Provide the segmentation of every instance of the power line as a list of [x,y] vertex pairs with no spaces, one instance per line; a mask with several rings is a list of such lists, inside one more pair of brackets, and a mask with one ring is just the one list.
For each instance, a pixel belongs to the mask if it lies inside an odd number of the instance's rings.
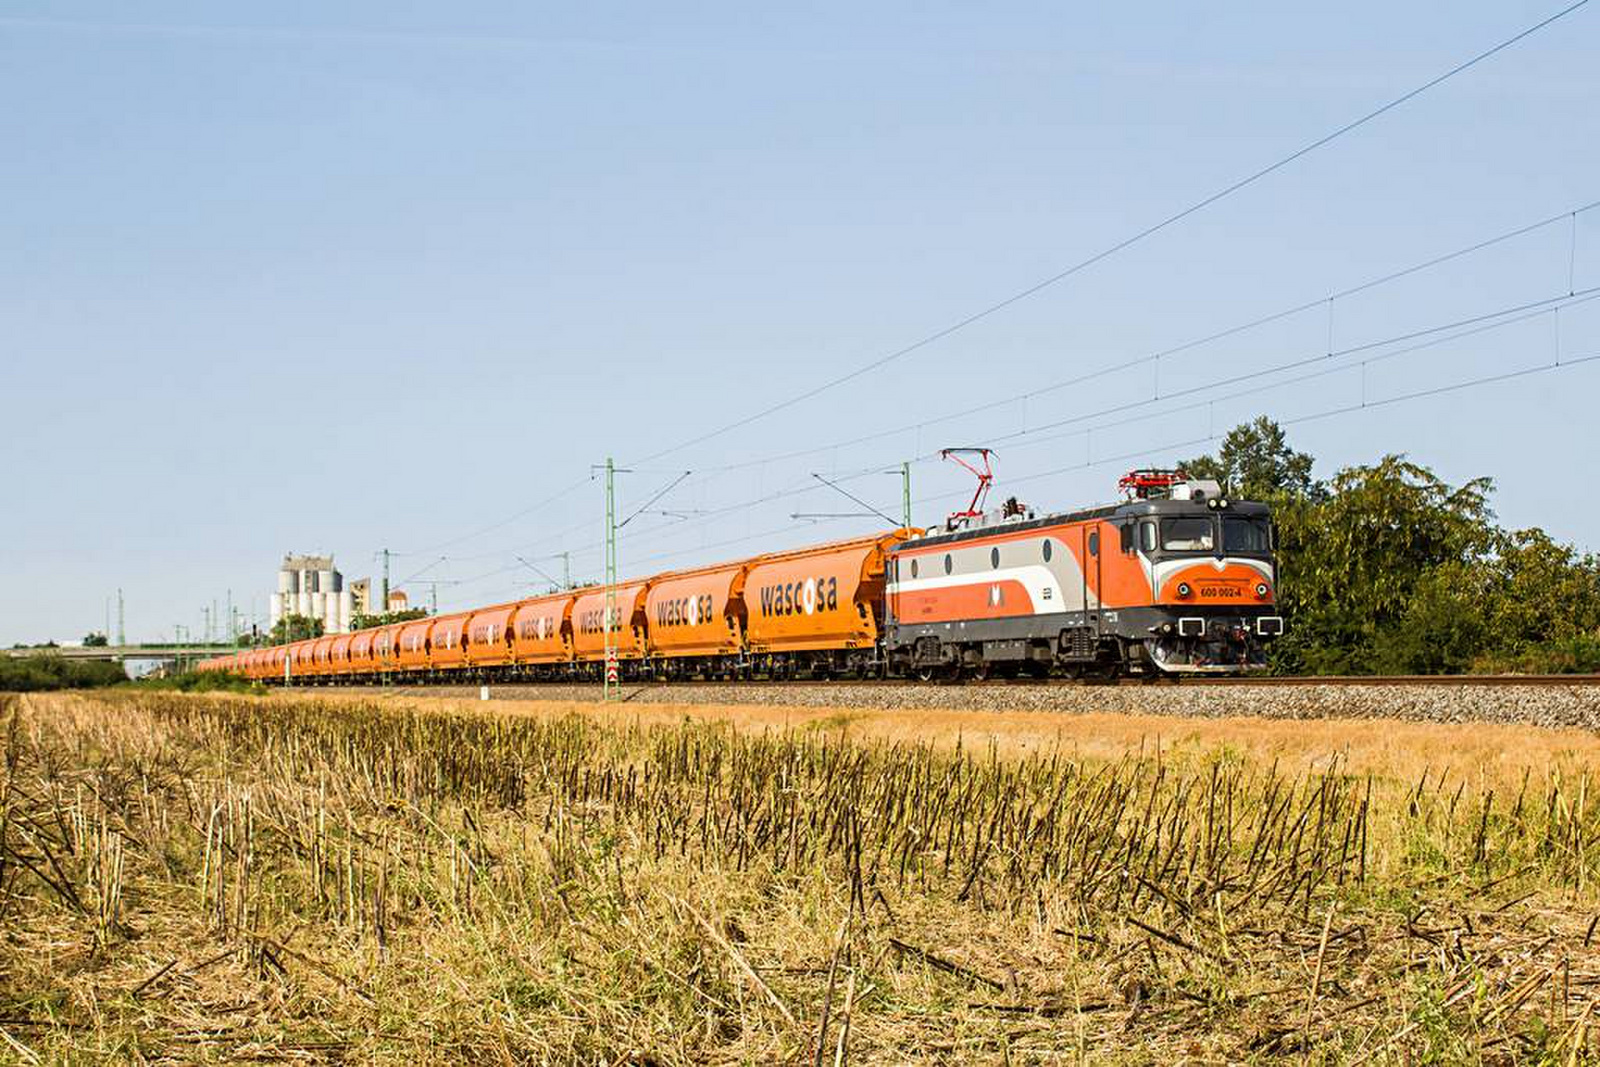
[[[1475,328],[1405,350],[1412,351],[1545,314],[1558,307],[1585,303],[1600,293],[1600,286],[1506,307],[1364,342],[1327,353],[1322,352],[1170,393],[1165,397],[1153,396],[1043,424],[1030,429],[987,439],[997,442],[1032,436],[1044,431],[1181,397],[1198,394],[1308,366],[1363,353],[1467,327]],[[818,485],[808,479],[793,486],[706,510],[700,518],[652,526],[622,539],[632,545],[655,534],[676,532],[715,520],[720,516],[817,491]],[[835,477],[835,481],[850,481],[876,474],[885,462],[880,460]],[[909,462],[921,464],[932,461],[938,453],[930,452],[913,457]],[[1090,432],[1152,417],[1144,414],[1135,419],[1090,428]],[[599,543],[590,543],[575,549],[580,552],[596,549]],[[1211,403],[1230,397],[1213,397]],[[1029,444],[1049,439],[1037,438]]]
[[[1600,353],[1577,357],[1566,357],[1533,367],[1490,375],[1355,404],[1349,404],[1276,421],[1282,426],[1290,426],[1370,409],[1443,395],[1478,387],[1599,362]],[[1019,484],[1067,473],[1168,454],[1178,449],[1208,444],[1216,438],[1215,432],[1160,444],[1007,479],[1008,484]],[[843,515],[818,521],[801,521],[711,543],[637,557],[636,563],[648,563],[777,536],[784,533],[814,528],[818,525],[860,517],[855,515]],[[966,496],[965,489],[917,498],[915,503],[924,505]],[[1347,364],[1338,368],[1319,372],[1309,378],[1356,369],[1364,364]],[[1288,383],[1276,383],[1272,388]]]
[[563,498],[590,483],[587,478],[570,485],[526,508],[504,519],[470,533],[428,547],[407,552],[396,552],[391,555],[404,556],[426,555],[463,542],[504,527]]
[[[1093,434],[1102,431],[1160,418],[1166,418],[1179,413],[1213,407],[1217,403],[1275,390],[1382,362],[1425,349],[1559,312],[1562,308],[1575,306],[1600,299],[1598,293],[1556,306],[1476,327],[1351,363],[1345,363],[1274,382],[1124,419],[1099,424],[1069,433],[1049,435],[1022,442],[1019,446],[1024,448],[1068,437]],[[1262,375],[1284,369],[1285,365],[1264,370]],[[1147,399],[1129,407],[1156,402]],[[1327,361],[1320,358],[1311,362],[1322,363]]]
[[[807,456],[895,436],[1025,401],[1099,378],[1131,369],[1306,312],[1405,278],[1562,222],[1575,222],[1578,216],[1600,207],[1598,199],[1421,260],[1331,292],[1328,296],[1308,300],[1142,355],[1012,395],[947,414],[890,429],[827,444],[718,466],[700,468],[707,477],[694,484],[705,485],[717,474]],[[1164,398],[1158,396],[1009,434],[993,440],[1007,440],[1114,411],[1145,405]],[[723,508],[702,512],[708,516],[802,494],[813,487],[804,482],[796,486]],[[1307,361],[1293,361],[1268,370],[1285,370],[1327,357],[1334,357],[1361,350],[1357,348],[1319,353]],[[1264,371],[1167,394],[1180,396],[1260,376]],[[1420,332],[1426,333],[1461,325],[1459,321]],[[1507,314],[1519,309],[1504,309],[1482,318]],[[913,462],[927,462],[932,452],[916,457]],[[1389,338],[1377,344],[1392,344],[1404,338]],[[1572,273],[1569,269],[1569,296],[1578,291],[1571,289]],[[864,470],[845,477],[852,478],[868,473]],[[643,532],[648,534],[666,527],[654,527]],[[591,525],[585,522],[565,532]],[[493,552],[479,558],[505,555]]]
[[[1574,358],[1563,358],[1535,366],[1414,391],[1390,397],[1344,405],[1302,415],[1274,420],[1281,426],[1290,426],[1363,410],[1446,394],[1486,385],[1600,361],[1600,353]],[[1205,445],[1216,439],[1216,433],[1211,433],[1086,460],[1082,462],[1008,478],[1007,484],[1018,484],[1098,467],[1171,455],[1175,450]],[[914,503],[924,505],[965,497],[965,490],[919,497]],[[1362,364],[1348,364],[1341,367],[1306,376],[1307,379],[1361,368]],[[1291,383],[1277,383],[1245,392],[1258,392]],[[1148,417],[1158,417],[1172,412],[1162,412]]]
[[1377,108],[1147,227],[1048,277],[849,372],[754,413],[641,458],[638,462],[648,462],[709,440],[758,421],[870,373],[990,317],[1126,249],[1245,188],[1466,71],[1586,5],[1590,0],[1578,0],[1570,5],[1468,59]]
[[[1193,395],[1274,374],[1383,348],[1450,330],[1472,327],[1454,335],[1437,339],[1376,358],[1384,359],[1550,314],[1561,308],[1586,304],[1600,295],[1600,287],[1592,287],[1567,294],[1546,298],[1391,336],[1326,353],[1319,353],[1171,392],[1163,396],[1152,396],[989,438],[993,442],[1017,440],[1051,429],[1180,397]],[[923,461],[932,457],[931,453],[917,459]]]
[[[1259,328],[1402,279],[1562,222],[1568,222],[1600,206],[1600,199],[1414,263],[1319,297],[1299,303],[1136,357],[950,413],[831,443],[717,466],[701,467],[701,472],[708,475],[788,460],[895,436],[1004,407],[1147,364]],[[1569,269],[1569,296],[1572,292],[1572,273]]]
[[[1589,212],[1600,206],[1598,199],[1333,291],[1329,296],[1306,301],[1140,356],[994,401],[891,430],[770,457],[702,469],[709,477],[694,484],[705,485],[716,475],[738,469],[862,443],[1002,407],[1177,354],[1384,285]],[[1039,432],[1117,412],[1139,408],[1167,399],[1194,394],[1433,333],[1496,318],[1563,299],[1555,297],[1338,350],[1329,351],[1224,379],[1046,423],[990,439],[997,441],[1031,438],[1028,444],[1052,438],[1037,438]],[[700,510],[698,520],[681,520],[650,527],[626,538],[633,542],[657,533],[679,530],[727,513],[805,494],[817,488],[808,481],[718,508]],[[510,549],[447,557],[452,562],[506,558],[592,527],[595,520],[583,520]],[[864,476],[882,464],[878,463],[841,476],[844,481]],[[680,471],[667,490],[682,482],[688,473]],[[911,462],[929,462],[932,452],[914,457]],[[496,568],[472,581],[500,573],[509,568]],[[1587,289],[1571,291],[1568,296],[1594,292]],[[1507,323],[1492,323],[1490,329]],[[592,550],[595,544],[577,550]]]

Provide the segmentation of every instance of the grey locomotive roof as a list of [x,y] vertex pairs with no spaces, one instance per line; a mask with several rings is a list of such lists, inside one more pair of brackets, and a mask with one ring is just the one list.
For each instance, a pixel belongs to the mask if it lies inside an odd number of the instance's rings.
[[[1084,521],[1122,516],[1126,517],[1219,514],[1204,503],[1184,500],[1157,499],[1131,501],[1118,504],[1045,515],[1033,519],[935,534],[903,542],[891,550],[896,552],[930,546],[948,544]],[[1230,502],[1224,514],[1236,514],[1246,517],[1264,517],[1270,514],[1270,508],[1261,502]]]

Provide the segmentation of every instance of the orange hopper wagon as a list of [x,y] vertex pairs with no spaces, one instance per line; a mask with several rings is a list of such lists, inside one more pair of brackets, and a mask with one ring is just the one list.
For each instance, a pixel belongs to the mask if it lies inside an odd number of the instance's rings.
[[[881,626],[885,584],[885,563],[888,550],[905,539],[907,531],[897,531],[764,556],[750,564],[744,586],[747,646],[751,657],[780,673],[805,661],[826,660],[836,667],[860,667],[872,659]],[[826,653],[821,657],[803,655],[809,653]]]
[[569,624],[576,595],[567,593],[522,602],[517,605],[511,620],[513,634],[511,650],[516,663],[534,666],[542,672],[571,662],[572,654]]
[[458,614],[439,618],[434,622],[429,636],[430,652],[430,667],[435,670],[455,670],[466,666],[465,635],[469,614]]
[[645,606],[649,653],[659,669],[670,674],[702,668],[728,669],[737,662],[743,647],[745,605],[742,598],[749,561],[740,562],[658,576],[650,580]]
[[477,668],[501,666],[512,663],[511,636],[511,617],[517,608],[517,604],[506,604],[480,610],[472,614],[467,623],[465,649],[466,662],[470,667]]
[[398,668],[404,672],[424,672],[429,666],[429,632],[433,625],[433,619],[423,619],[402,624],[398,637]]
[[[637,582],[615,587],[616,619],[612,627],[611,638],[619,660],[637,660],[644,657],[647,647],[644,607],[647,582]],[[571,624],[574,656],[580,662],[598,662],[604,659],[606,642],[605,614],[607,605],[607,590],[603,587],[589,589],[577,596],[571,611]]]

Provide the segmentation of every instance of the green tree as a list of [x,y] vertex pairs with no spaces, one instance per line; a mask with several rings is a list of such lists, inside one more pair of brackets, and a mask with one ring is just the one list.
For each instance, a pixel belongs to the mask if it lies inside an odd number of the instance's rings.
[[103,633],[95,632],[91,632],[85,636],[82,643],[84,647],[108,647],[109,643],[107,635]]
[[427,610],[420,607],[380,614],[354,614],[351,620],[351,629],[356,630],[366,629],[428,617]]
[[1215,479],[1229,495],[1251,500],[1318,499],[1326,495],[1325,488],[1312,477],[1313,457],[1289,447],[1284,430],[1272,419],[1262,416],[1252,422],[1241,424],[1228,432],[1215,455],[1203,455],[1177,465],[1192,477]]
[[269,634],[268,643],[275,645],[322,636],[324,632],[324,623],[320,620],[297,614],[289,614],[279,619]]
[[[1458,487],[1445,483],[1430,470],[1392,454],[1371,466],[1342,469],[1331,481],[1326,499],[1301,501],[1278,509],[1280,602],[1292,625],[1274,652],[1281,669],[1319,673],[1361,673],[1441,669],[1442,663],[1407,661],[1403,653],[1422,611],[1430,620],[1457,608],[1481,615],[1481,601],[1463,601],[1449,590],[1476,587],[1484,581],[1477,571],[1490,557],[1497,535],[1486,500],[1493,483],[1480,477]],[[1453,630],[1447,660],[1457,665],[1469,636],[1465,630]],[[1448,565],[1466,569],[1430,575]]]

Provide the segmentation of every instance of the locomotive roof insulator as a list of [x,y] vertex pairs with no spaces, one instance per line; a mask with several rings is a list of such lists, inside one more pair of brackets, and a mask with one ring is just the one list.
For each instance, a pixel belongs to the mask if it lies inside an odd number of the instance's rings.
[[1159,499],[1168,497],[1176,486],[1183,484],[1189,479],[1186,473],[1177,469],[1166,469],[1146,468],[1132,471],[1123,476],[1119,481],[1118,488],[1132,499]]

